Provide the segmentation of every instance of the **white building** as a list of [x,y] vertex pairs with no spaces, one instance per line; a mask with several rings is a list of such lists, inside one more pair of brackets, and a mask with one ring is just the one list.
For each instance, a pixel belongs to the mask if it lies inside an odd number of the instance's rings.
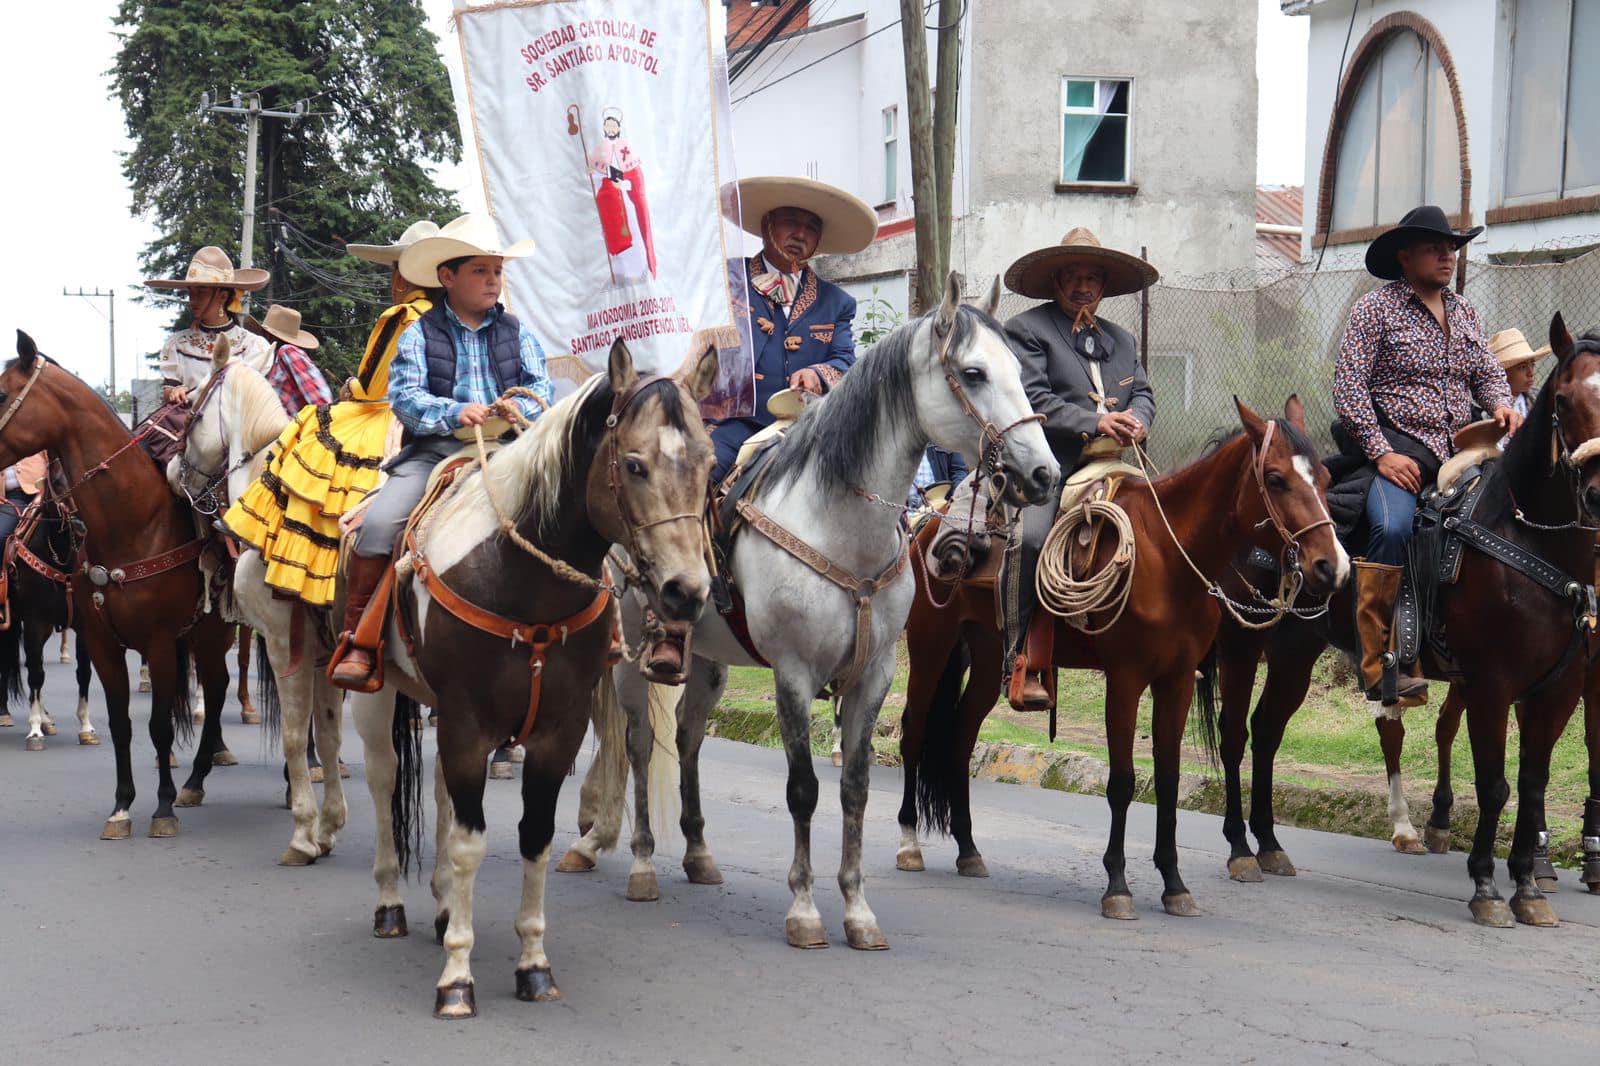
[[[966,274],[974,291],[1025,251],[1054,242],[1073,226],[1088,225],[1109,245],[1136,252],[1143,246],[1164,274],[1190,275],[1250,271],[1253,257],[1257,96],[1255,69],[1256,9],[1248,0],[1177,3],[1172,0],[1121,0],[1115,5],[1073,4],[1052,0],[967,0],[953,198],[952,266]],[[899,0],[811,0],[803,14],[732,82],[735,143],[740,174],[803,174],[846,188],[878,208],[880,237],[867,252],[822,263],[822,272],[863,298],[873,291],[903,313],[915,258]],[[795,2],[733,0],[729,10],[731,64],[750,54],[749,37]],[[929,34],[930,80],[934,77],[934,34]]]
[[1304,252],[1351,253],[1409,209],[1425,201],[1442,206],[1457,226],[1488,225],[1487,234],[1471,247],[1472,258],[1585,243],[1583,238],[1600,233],[1600,10],[1600,0],[1281,0],[1283,12],[1310,18],[1305,183]]

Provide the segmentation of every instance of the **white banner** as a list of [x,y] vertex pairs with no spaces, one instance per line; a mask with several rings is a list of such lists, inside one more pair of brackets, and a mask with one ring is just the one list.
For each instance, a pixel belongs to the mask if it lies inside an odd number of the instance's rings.
[[744,283],[739,230],[725,220],[721,191],[734,181],[724,46],[711,32],[707,0],[527,0],[456,11],[467,93],[467,150],[478,152],[488,205],[506,241],[531,237],[538,245],[532,257],[507,264],[508,303],[545,347],[555,374],[577,379],[603,367],[613,339],[624,337],[641,372],[670,373],[681,364],[696,330],[716,331],[723,364],[719,388],[703,407],[708,418],[749,413],[754,403],[753,358],[739,343],[736,310]]

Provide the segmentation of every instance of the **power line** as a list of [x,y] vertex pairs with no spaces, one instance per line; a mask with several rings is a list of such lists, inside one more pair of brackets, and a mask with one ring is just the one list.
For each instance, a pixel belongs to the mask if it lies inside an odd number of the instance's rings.
[[731,101],[730,106],[735,106],[759,93],[767,90],[852,48],[859,46],[877,35],[900,25],[901,20],[897,18],[881,27],[868,33],[858,40],[849,43],[813,61],[767,83]]
[[801,0],[793,0],[789,7],[777,9],[782,12],[775,19],[771,29],[767,30],[749,53],[742,57],[730,72],[730,83],[744,74],[783,31],[803,13],[807,10],[807,4]]
[[[766,50],[759,63],[755,64],[749,72],[748,79],[753,80],[764,72],[770,74],[782,69],[785,60],[792,56],[804,37],[804,31],[799,30],[789,34],[774,47]],[[827,13],[836,4],[838,0],[825,0],[818,9],[810,11],[807,18],[808,28],[813,28],[824,23]]]

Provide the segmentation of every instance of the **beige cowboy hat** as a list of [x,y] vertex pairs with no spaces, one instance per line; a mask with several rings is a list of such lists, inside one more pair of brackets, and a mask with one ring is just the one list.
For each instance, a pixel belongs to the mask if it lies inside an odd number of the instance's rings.
[[737,183],[739,216],[731,219],[750,235],[761,237],[761,221],[773,210],[783,207],[799,208],[817,215],[824,223],[816,254],[831,255],[851,254],[867,248],[876,236],[878,225],[876,214],[865,202],[847,192],[822,182],[800,177],[763,176],[740,179]]
[[1505,429],[1494,419],[1490,418],[1471,423],[1457,430],[1453,437],[1453,442],[1458,453],[1475,450],[1493,448],[1505,434]]
[[437,235],[441,228],[430,220],[420,220],[411,224],[401,235],[396,243],[387,245],[358,244],[352,243],[346,245],[346,250],[349,255],[371,262],[390,267],[395,267],[404,251],[419,240]]
[[1138,292],[1156,282],[1160,276],[1155,267],[1141,258],[1102,246],[1095,234],[1086,227],[1076,227],[1066,233],[1059,243],[1023,255],[1008,267],[1004,275],[1005,284],[1013,292],[1035,299],[1051,300],[1055,299],[1054,278],[1058,271],[1071,262],[1087,263],[1106,272],[1103,298]]
[[1536,350],[1532,348],[1519,329],[1513,328],[1499,331],[1492,335],[1488,343],[1489,349],[1505,371],[1524,363],[1538,360],[1551,353],[1552,349],[1548,344]]
[[230,288],[246,292],[258,290],[266,285],[269,279],[268,271],[251,268],[235,269],[231,260],[220,247],[206,246],[198,250],[190,262],[183,279],[147,279],[143,285],[162,290],[185,290],[202,287]]
[[269,338],[285,342],[309,351],[319,347],[319,340],[312,334],[302,329],[302,317],[300,311],[281,305],[274,304],[270,306],[259,323],[248,316],[243,323],[246,329]]
[[438,288],[437,267],[453,259],[465,257],[487,256],[510,260],[526,257],[534,251],[534,241],[525,239],[507,245],[502,243],[492,218],[486,214],[469,213],[458,217],[439,229],[437,234],[422,238],[402,251],[398,263],[401,274],[411,283],[428,288]]

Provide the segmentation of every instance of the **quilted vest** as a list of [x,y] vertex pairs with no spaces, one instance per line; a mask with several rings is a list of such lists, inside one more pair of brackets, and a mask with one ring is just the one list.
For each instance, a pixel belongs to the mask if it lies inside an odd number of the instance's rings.
[[[439,397],[452,398],[455,384],[457,356],[454,341],[446,316],[445,305],[441,302],[419,318],[424,333],[428,386],[431,393]],[[520,324],[517,319],[502,308],[494,323],[490,326],[488,343],[492,375],[500,394],[521,382]]]

